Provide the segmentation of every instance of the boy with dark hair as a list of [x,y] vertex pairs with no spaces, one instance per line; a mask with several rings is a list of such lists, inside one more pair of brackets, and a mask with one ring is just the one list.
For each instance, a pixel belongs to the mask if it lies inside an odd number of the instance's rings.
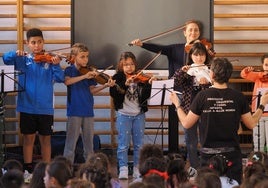
[[41,146],[41,153],[43,161],[50,162],[51,156],[51,135],[53,131],[53,116],[54,112],[53,103],[53,82],[64,82],[64,73],[59,64],[61,59],[58,56],[52,57],[48,60],[44,59],[37,63],[35,57],[44,51],[44,38],[41,30],[37,28],[33,28],[28,30],[26,35],[27,39],[26,44],[30,51],[30,53],[20,50],[7,52],[3,56],[3,60],[6,65],[14,65],[15,69],[24,73],[19,75],[19,83],[25,86],[24,91],[18,93],[17,104],[17,111],[20,112],[20,130],[23,135],[23,147],[24,169],[30,172],[33,170],[32,160],[34,143],[37,132],[38,133]]

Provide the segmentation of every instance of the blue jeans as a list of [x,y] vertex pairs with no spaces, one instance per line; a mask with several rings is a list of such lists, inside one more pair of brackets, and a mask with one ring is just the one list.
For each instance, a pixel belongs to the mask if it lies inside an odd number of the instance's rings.
[[199,120],[195,125],[188,129],[184,129],[185,135],[185,139],[187,151],[187,156],[189,160],[191,167],[196,168],[198,168],[200,165],[200,161],[198,155],[198,134],[197,130],[199,122]]
[[118,158],[119,167],[126,166],[128,166],[128,151],[131,137],[132,137],[133,147],[133,158],[134,166],[137,166],[139,161],[139,156],[140,148],[142,147],[144,138],[145,118],[145,113],[140,114],[135,116],[131,116],[120,114],[122,113],[117,113],[117,123],[118,139],[117,160]]

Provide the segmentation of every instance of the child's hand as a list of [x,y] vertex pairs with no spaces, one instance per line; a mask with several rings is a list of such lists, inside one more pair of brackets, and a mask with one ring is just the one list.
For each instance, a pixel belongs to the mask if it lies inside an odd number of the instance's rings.
[[86,79],[90,79],[94,78],[98,75],[96,71],[89,71],[84,75]]
[[254,67],[249,67],[251,66],[247,67],[246,66],[245,71],[247,73],[252,72],[254,69]]
[[202,84],[200,85],[204,84],[208,84],[209,82],[205,77],[201,77],[199,81],[199,84]]
[[158,79],[155,77],[151,77],[148,82],[150,84],[152,84],[152,80],[153,81]]
[[51,58],[52,64],[56,65],[60,63],[61,59],[60,57],[56,55],[57,56],[54,56]]
[[188,65],[184,66],[181,68],[182,71],[187,72],[189,70],[190,66]]
[[28,54],[27,52],[21,50],[17,50],[16,52],[17,56],[24,56]]
[[105,86],[110,87],[116,86],[115,85],[115,80],[114,80],[110,78],[106,84],[105,82]]

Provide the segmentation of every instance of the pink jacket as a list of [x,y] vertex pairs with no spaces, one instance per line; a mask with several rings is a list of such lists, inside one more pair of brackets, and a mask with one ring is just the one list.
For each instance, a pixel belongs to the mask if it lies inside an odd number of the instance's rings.
[[[247,68],[245,68],[241,71],[240,75],[242,78],[255,82],[254,87],[252,99],[252,111],[255,111],[256,107],[257,99],[258,92],[257,94],[258,88],[267,88],[268,90],[268,75],[264,75],[264,72],[246,72],[245,69]],[[268,117],[268,114],[267,112],[262,115]]]

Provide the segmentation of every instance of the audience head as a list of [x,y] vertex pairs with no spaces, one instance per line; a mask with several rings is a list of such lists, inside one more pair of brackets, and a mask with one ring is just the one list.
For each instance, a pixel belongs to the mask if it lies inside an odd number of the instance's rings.
[[185,161],[182,159],[178,158],[170,161],[167,168],[167,172],[169,177],[167,181],[168,184],[172,187],[180,187],[179,185],[188,181],[188,173],[185,168]]
[[95,188],[94,184],[86,180],[74,178],[68,181],[68,186],[67,184],[66,188]]
[[246,179],[250,178],[253,174],[258,174],[258,173],[262,174],[266,174],[266,171],[264,165],[260,162],[254,162],[248,161],[247,165],[246,166],[243,171],[243,178]]
[[45,174],[47,163],[45,162],[41,162],[37,163],[33,171],[32,177],[29,186],[28,184],[28,188],[45,188],[44,180]]
[[221,182],[219,177],[216,173],[212,172],[204,172],[202,173],[198,173],[198,174],[195,179],[195,183],[198,188],[221,188]]
[[1,176],[0,187],[5,188],[21,188],[24,184],[24,179],[23,172],[17,169],[11,169],[13,170],[8,170],[2,177]]
[[90,162],[88,162],[80,166],[79,173],[79,177],[93,183],[96,186],[94,187],[103,188],[110,188],[111,186],[111,181],[110,183],[111,177],[106,166],[104,166],[103,161],[99,158],[101,157],[97,157],[93,160],[90,160]]
[[213,169],[217,172],[219,176],[225,176],[228,168],[229,167],[232,165],[232,162],[227,159],[224,155],[218,154],[213,156],[209,159],[208,164],[209,168]]
[[45,173],[44,181],[46,188],[53,186],[58,187],[64,187],[67,185],[67,181],[72,178],[72,174],[70,168],[64,162],[60,161],[52,161],[51,163],[47,165]]
[[156,157],[162,159],[164,159],[164,155],[162,150],[159,146],[152,144],[147,144],[143,145],[143,146],[140,151],[139,162],[139,166],[141,166],[141,165],[147,158],[152,157]]
[[259,151],[254,151],[250,153],[248,157],[248,161],[251,162],[259,162],[263,164],[267,171],[268,167],[268,157],[266,153]]
[[2,167],[4,171],[7,171],[16,169],[22,172],[23,172],[23,166],[20,161],[13,159],[8,159],[10,160],[6,160],[3,165],[3,167]]

